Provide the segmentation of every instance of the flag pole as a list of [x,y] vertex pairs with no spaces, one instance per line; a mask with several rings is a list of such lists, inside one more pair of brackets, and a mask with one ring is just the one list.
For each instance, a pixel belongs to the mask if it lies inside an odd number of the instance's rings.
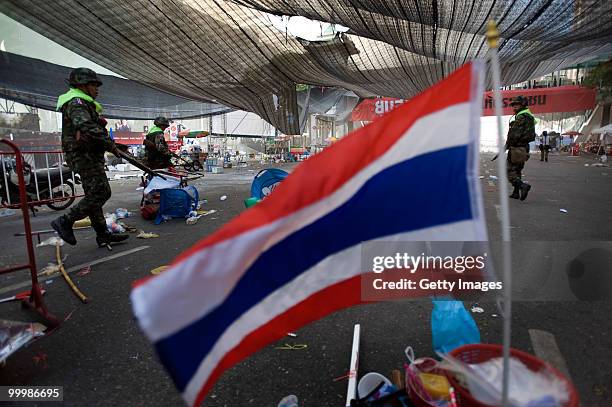
[[[507,165],[506,160],[501,157],[497,160],[501,213],[501,218],[503,257],[502,261],[503,281],[503,371],[502,398],[502,406],[508,406],[509,370],[509,363],[511,336],[511,317],[512,305],[511,301],[512,291],[511,257],[510,236],[508,183],[506,170]],[[499,32],[496,23],[490,19],[486,34],[490,52],[493,86],[494,106],[497,122],[498,144],[498,154],[503,155],[505,151],[505,144],[502,132],[502,102],[500,90],[501,85],[498,49]]]

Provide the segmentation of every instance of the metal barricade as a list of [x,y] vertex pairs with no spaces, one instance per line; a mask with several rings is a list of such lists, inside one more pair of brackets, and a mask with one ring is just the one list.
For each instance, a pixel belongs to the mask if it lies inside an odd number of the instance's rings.
[[[52,328],[59,326],[60,322],[56,317],[49,312],[43,300],[40,286],[38,281],[36,261],[32,239],[32,232],[29,215],[29,203],[27,197],[26,185],[24,173],[24,162],[20,151],[14,143],[4,139],[0,139],[0,144],[4,144],[11,148],[12,153],[15,157],[15,168],[19,200],[19,204],[13,204],[12,207],[18,208],[22,211],[28,259],[28,263],[20,264],[3,269],[0,269],[0,274],[6,274],[12,272],[29,269],[32,283],[29,297],[22,300],[22,304],[31,308],[40,314],[47,322],[49,327]],[[8,153],[1,153],[4,155]]]
[[[60,150],[36,151],[0,151],[0,208],[19,208],[21,203],[17,181],[18,176],[23,174],[27,204],[34,213],[34,207],[45,205],[54,210],[63,210],[70,206],[76,198],[83,195],[76,195],[76,185],[80,184],[80,177],[64,165],[64,153]],[[22,172],[18,174],[18,162]]]

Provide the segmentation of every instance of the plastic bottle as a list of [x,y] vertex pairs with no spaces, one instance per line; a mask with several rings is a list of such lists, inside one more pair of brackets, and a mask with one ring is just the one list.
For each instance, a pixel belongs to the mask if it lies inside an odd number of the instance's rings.
[[289,396],[284,397],[279,403],[277,407],[299,407],[298,404],[298,400],[297,396],[293,395],[289,395]]

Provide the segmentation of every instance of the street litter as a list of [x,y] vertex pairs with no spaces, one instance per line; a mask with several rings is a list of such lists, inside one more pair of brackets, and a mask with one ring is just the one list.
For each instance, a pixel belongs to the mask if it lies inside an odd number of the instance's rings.
[[122,222],[117,222],[118,224],[119,225],[124,228],[127,232],[131,233],[135,233],[138,232],[138,229],[132,226],[126,224]]
[[[12,301],[17,300],[24,300],[30,297],[32,291],[28,290],[19,293],[13,296],[1,299],[0,298],[0,303]],[[42,289],[40,291],[43,296],[46,292],[46,290]]]
[[[570,396],[565,377],[560,377],[545,369],[530,370],[522,360],[513,355],[509,360],[509,372],[510,376],[508,394],[513,406],[558,406],[565,405]],[[480,363],[468,364],[453,356],[440,354],[444,362],[440,365],[447,370],[458,374],[462,376],[466,384],[465,388],[469,390],[471,396],[479,402],[489,405],[501,405],[502,395],[503,357],[498,357],[489,359]]]
[[107,223],[107,227],[108,231],[114,234],[121,234],[126,232],[126,230],[121,224],[116,222],[112,222],[109,226]]
[[285,397],[278,403],[277,407],[298,407],[298,400],[297,396],[293,395],[290,395]]
[[91,273],[91,266],[87,266],[83,268],[76,274],[76,275],[80,277],[88,274]]
[[589,167],[589,164],[587,163],[583,165],[586,167]]
[[118,208],[114,212],[118,220],[119,219],[127,218],[131,216],[131,214],[128,209],[124,208]]
[[53,263],[48,263],[38,274],[38,276],[47,276],[55,274],[60,272],[60,268],[57,264]]
[[473,306],[471,309],[471,312],[476,313],[484,313],[484,309],[481,307],[477,306]]
[[107,227],[107,230],[111,233],[117,234],[121,233],[125,233],[126,229],[117,222],[118,218],[118,216],[114,213],[110,214],[105,214],[105,219]]
[[48,285],[53,283],[55,281],[53,280],[47,280],[46,283]]
[[493,180],[497,180],[498,178],[497,176],[493,175],[489,175],[489,179]]
[[186,219],[186,224],[188,225],[192,225],[196,224],[202,215],[200,215],[196,216],[190,217]]
[[287,333],[288,336],[293,337],[297,337],[297,334],[289,332],[290,333]]
[[211,210],[198,210],[196,211],[197,215],[205,216],[208,215],[212,214],[217,212],[217,210],[213,210],[215,209]]
[[486,177],[482,176],[479,176],[479,179],[483,179]]
[[565,213],[569,212],[565,209],[560,209],[560,212]]
[[43,369],[49,368],[48,367],[47,362],[48,356],[45,352],[41,352],[36,354],[32,357],[32,359],[36,365],[42,364]]
[[39,323],[25,323],[16,321],[4,320],[0,320],[0,363],[4,363],[8,357],[19,349],[24,346],[37,337],[44,336],[45,326]]
[[158,238],[159,236],[158,234],[147,232],[141,230],[139,234],[135,237],[143,239]]
[[151,274],[156,275],[157,275],[166,270],[168,267],[169,266],[166,265],[162,266],[155,268],[150,271]]
[[91,227],[91,221],[89,217],[86,217],[86,218],[76,221],[73,225],[73,229],[78,229],[82,228]]
[[14,215],[18,212],[12,209],[6,208],[8,209],[1,209],[0,212],[0,217],[5,217]]
[[284,344],[283,346],[277,347],[274,349],[283,350],[302,350],[307,348],[307,344],[297,344],[293,345],[289,344]]
[[47,239],[36,245],[36,247],[51,246],[56,246],[58,243],[61,247],[62,246],[64,245],[64,241],[60,238],[56,236],[54,236]]
[[225,201],[227,198],[227,196],[225,195],[221,196],[220,199],[221,201]]
[[74,308],[69,314],[68,313],[64,319],[64,322],[68,321],[72,316],[76,310],[76,308]]

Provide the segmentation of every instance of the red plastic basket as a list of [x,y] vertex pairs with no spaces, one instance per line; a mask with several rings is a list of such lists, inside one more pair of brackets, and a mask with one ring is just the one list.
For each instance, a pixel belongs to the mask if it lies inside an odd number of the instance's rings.
[[[450,355],[466,363],[473,364],[481,363],[494,358],[503,356],[503,349],[501,345],[485,344],[471,344],[462,346],[450,352]],[[572,382],[565,377],[562,373],[553,367],[533,356],[522,351],[510,348],[510,354],[524,363],[532,371],[548,370],[560,379],[566,383],[569,394],[569,399],[565,407],[579,407],[579,396]],[[458,398],[459,405],[463,407],[492,407],[476,400],[471,396],[470,392],[459,384],[452,374],[448,373],[447,376],[451,385],[455,388]]]

